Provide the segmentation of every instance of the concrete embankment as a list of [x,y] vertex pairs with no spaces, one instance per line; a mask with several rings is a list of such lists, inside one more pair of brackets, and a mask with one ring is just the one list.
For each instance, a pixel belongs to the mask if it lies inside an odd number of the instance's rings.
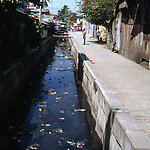
[[88,98],[88,101],[91,107],[91,111],[96,123],[95,129],[103,144],[103,149],[106,150],[146,150],[150,149],[150,140],[149,138],[141,128],[137,122],[135,120],[125,108],[120,100],[112,89],[93,66],[91,62],[87,57],[85,53],[83,53],[82,47],[80,47],[74,39],[70,39],[71,46],[72,46],[71,50],[75,61],[77,72],[77,79],[82,85]]
[[26,57],[25,57],[15,64],[8,70],[6,71],[0,79],[0,117],[2,117],[5,112],[13,105],[15,101],[15,97],[19,92],[25,82],[31,75],[31,74],[36,66],[47,52],[50,48],[50,47],[54,46],[54,43],[55,39],[51,37],[48,38],[42,42],[40,46],[34,49],[28,53]]

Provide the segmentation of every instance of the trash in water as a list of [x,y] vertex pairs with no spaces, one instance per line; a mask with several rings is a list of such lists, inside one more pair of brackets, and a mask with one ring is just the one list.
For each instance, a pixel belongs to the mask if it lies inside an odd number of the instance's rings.
[[52,89],[48,90],[48,92],[53,92],[54,90],[55,89]]
[[74,95],[74,97],[78,97],[78,95]]
[[62,145],[61,141],[58,141],[59,146],[63,146]]
[[39,108],[39,111],[42,112],[42,110],[43,109]]
[[59,103],[60,101],[61,100],[57,100],[56,103]]
[[63,69],[59,69],[58,71],[66,71],[68,70],[61,68]]
[[47,127],[51,126],[51,124],[45,124],[46,128]]
[[66,92],[64,94],[66,95],[70,93]]
[[42,123],[41,126],[45,126],[48,127],[52,125],[50,124],[46,124]]
[[71,141],[67,141],[68,144],[74,147],[81,148],[83,148],[85,144],[85,142],[84,141],[80,141],[76,142],[73,140]]
[[74,115],[76,114],[72,113],[70,114]]
[[26,150],[38,150],[39,146],[39,144],[35,143],[35,144],[28,146]]
[[45,130],[46,129],[41,129],[40,132],[44,132]]
[[67,141],[68,144],[72,146],[76,146],[76,144],[73,140],[71,141]]
[[58,118],[61,120],[65,120],[65,118],[61,117],[62,118]]
[[87,110],[83,109],[74,109],[75,113],[77,111],[83,112]]
[[46,108],[48,106],[46,105],[37,105],[40,107]]
[[51,95],[56,95],[56,92],[51,92]]
[[63,113],[66,111],[64,110],[59,111],[62,113]]
[[56,97],[57,101],[58,100],[62,99],[62,97]]
[[61,129],[54,129],[53,131],[57,132],[55,133],[61,133],[59,134],[66,133]]
[[77,148],[84,148],[82,147],[86,144],[85,143],[84,141],[80,141],[76,143]]

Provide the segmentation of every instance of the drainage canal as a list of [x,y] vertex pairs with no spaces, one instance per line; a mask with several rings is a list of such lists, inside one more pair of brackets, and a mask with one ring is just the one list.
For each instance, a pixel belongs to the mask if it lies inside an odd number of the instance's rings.
[[29,83],[27,83],[16,100],[15,106],[7,113],[1,121],[0,130],[0,150],[7,149],[5,150],[11,149],[20,150],[24,149],[29,150],[29,149],[50,150],[75,150],[73,149],[95,150],[102,149],[101,143],[94,129],[95,123],[90,113],[90,108],[87,102],[85,94],[81,87],[77,85],[74,78],[73,61],[70,54],[68,41],[66,40],[59,39],[53,52],[49,52],[43,62],[34,71],[34,73]]

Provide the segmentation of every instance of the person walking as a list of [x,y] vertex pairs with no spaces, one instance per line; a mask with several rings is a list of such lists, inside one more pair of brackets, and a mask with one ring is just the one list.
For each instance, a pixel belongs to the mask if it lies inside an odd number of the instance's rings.
[[97,37],[99,43],[100,32],[99,27],[97,30]]
[[83,34],[83,45],[85,45],[86,36],[86,32],[85,27],[82,32]]

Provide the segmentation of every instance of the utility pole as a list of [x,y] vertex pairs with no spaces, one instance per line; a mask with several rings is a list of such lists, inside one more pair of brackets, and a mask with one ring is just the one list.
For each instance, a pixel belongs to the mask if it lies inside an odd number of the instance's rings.
[[42,13],[42,6],[43,0],[40,0],[40,4],[39,15],[39,23],[41,23]]

